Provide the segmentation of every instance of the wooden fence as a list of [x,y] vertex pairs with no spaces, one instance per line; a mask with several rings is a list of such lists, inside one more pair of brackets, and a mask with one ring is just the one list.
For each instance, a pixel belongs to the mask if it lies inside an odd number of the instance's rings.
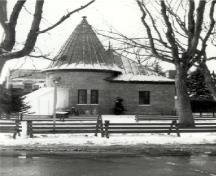
[[212,122],[203,122],[195,121],[195,123],[194,127],[186,127],[184,128],[179,126],[178,122],[177,120],[173,120],[172,122],[171,129],[173,129],[174,128],[179,137],[181,133],[203,133],[208,132],[208,133],[212,132],[216,132],[216,123]]
[[22,113],[21,115],[21,113],[9,114],[2,113],[1,115],[0,113],[0,120],[21,120]]
[[0,121],[0,133],[13,133],[13,138],[15,139],[18,133],[19,137],[20,135],[20,133],[22,129],[21,128],[21,124],[19,120],[18,119],[14,120],[2,119]]
[[212,132],[216,132],[216,123],[212,122],[207,122],[195,121],[195,125],[194,127],[190,127],[184,128],[179,126],[179,124],[177,120],[168,120],[168,122],[154,122],[146,120],[141,120],[147,122],[143,123],[138,122],[134,123],[110,123],[110,121],[105,121],[104,128],[104,133],[107,138],[109,138],[110,134],[115,134],[120,133],[124,134],[137,133],[168,133],[166,134],[176,133],[179,138],[181,133],[195,133]]
[[[178,116],[168,115],[136,115],[135,118],[138,123],[138,121],[153,120],[157,120],[155,121],[160,120],[167,121],[174,120],[178,120]],[[212,113],[197,113],[193,114],[194,119],[195,121],[204,120],[216,120],[216,118],[214,112]]]
[[93,133],[96,137],[100,132],[103,137],[103,125],[101,115],[97,115],[99,116],[85,116],[83,117],[81,116],[69,119],[62,121],[61,120],[54,122],[50,120],[27,120],[27,136],[28,134],[31,138],[35,135],[33,134],[57,134],[76,133]]
[[104,128],[104,132],[106,137],[109,138],[110,134],[113,133],[124,133],[122,134],[131,133],[166,133],[168,134],[173,133],[177,133],[178,137],[179,136],[178,132],[176,129],[172,124],[172,122],[162,123],[153,122],[139,123],[110,123],[110,121],[105,121]]

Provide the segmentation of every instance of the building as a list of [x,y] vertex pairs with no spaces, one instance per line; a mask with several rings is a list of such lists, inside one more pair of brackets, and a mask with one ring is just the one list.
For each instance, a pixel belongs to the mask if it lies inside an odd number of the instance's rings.
[[40,114],[52,114],[54,106],[54,87],[57,86],[57,109],[60,110],[75,108],[81,113],[92,113],[99,112],[103,114],[113,114],[113,109],[115,105],[116,98],[119,97],[123,99],[123,104],[126,110],[124,114],[172,114],[175,112],[174,105],[174,93],[175,95],[174,81],[165,77],[159,76],[155,73],[147,68],[127,58],[119,56],[117,53],[110,48],[106,51],[105,49],[92,28],[88,23],[86,17],[83,17],[81,22],[72,33],[50,65],[44,72],[46,75],[46,88],[42,88],[27,96],[29,102],[34,101],[31,106],[36,108],[31,111]]
[[29,93],[38,89],[45,86],[45,74],[40,71],[41,70],[23,69],[13,69],[12,71],[11,69],[8,75],[7,83],[5,84],[9,85],[7,86],[16,89],[21,89],[25,95],[26,94]]

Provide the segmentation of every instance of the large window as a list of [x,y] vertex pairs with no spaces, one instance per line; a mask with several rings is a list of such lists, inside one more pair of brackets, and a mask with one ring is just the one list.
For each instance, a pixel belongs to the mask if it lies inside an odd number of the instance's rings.
[[87,104],[87,90],[83,89],[79,89],[78,92],[78,104]]
[[150,91],[139,91],[139,104],[142,105],[146,105],[150,104]]
[[91,96],[90,103],[93,104],[98,104],[98,99],[99,95],[98,90],[91,90]]

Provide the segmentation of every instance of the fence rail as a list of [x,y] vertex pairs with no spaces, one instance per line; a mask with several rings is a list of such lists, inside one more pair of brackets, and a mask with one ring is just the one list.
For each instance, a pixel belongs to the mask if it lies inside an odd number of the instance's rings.
[[140,122],[132,123],[110,123],[110,121],[105,121],[104,128],[104,133],[107,138],[109,138],[110,134],[120,133],[124,134],[137,133],[167,133],[168,135],[172,133],[176,133],[178,137],[182,133],[196,133],[201,132],[199,133],[206,132],[216,132],[216,123],[204,122],[196,121],[194,127],[184,128],[180,126],[177,120],[171,120],[173,121],[168,120],[171,122],[162,123],[152,122],[151,121],[144,123],[138,123]]
[[173,132],[178,134],[179,135],[177,130],[173,128],[172,123],[173,122],[167,123],[155,123],[157,122],[152,123],[148,122],[149,123],[110,123],[110,121],[105,121],[104,128],[104,132],[106,137],[109,138],[110,134],[113,133],[166,133],[168,134],[173,133]]
[[[135,117],[136,121],[149,120],[161,120],[165,121],[176,120],[180,117],[176,116],[168,115],[136,115]],[[210,114],[201,114],[203,115],[197,114],[193,114],[194,119],[195,121],[204,120],[216,120],[216,117],[214,113]]]
[[[56,121],[55,123],[50,121],[43,120],[43,122],[35,120],[27,120],[27,136],[28,134],[31,138],[35,135],[33,134],[56,134],[75,133],[93,133],[96,137],[100,132],[103,137],[103,125],[101,115],[97,115],[99,116],[86,117],[82,117],[80,116],[79,118],[69,119],[62,121]],[[89,122],[90,120],[91,122],[91,123]]]
[[6,119],[1,119],[0,122],[0,133],[13,133],[13,138],[15,139],[18,133],[19,137],[20,135],[20,133],[22,129],[20,121],[18,119],[14,120],[8,119],[10,120]]

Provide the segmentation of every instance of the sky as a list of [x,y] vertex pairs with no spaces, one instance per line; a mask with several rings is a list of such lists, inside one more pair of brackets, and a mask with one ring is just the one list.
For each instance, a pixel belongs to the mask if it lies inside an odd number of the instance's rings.
[[[53,58],[62,45],[73,31],[74,28],[79,24],[82,19],[82,16],[87,16],[87,19],[94,29],[97,30],[111,31],[121,33],[128,36],[134,36],[138,34],[142,35],[143,27],[140,20],[141,15],[137,6],[134,0],[97,0],[91,5],[78,13],[74,14],[67,20],[56,28],[49,32],[50,33],[40,35],[37,42],[36,46],[41,50],[43,54],[49,54],[51,58]],[[90,1],[91,0],[63,0],[59,1],[49,0],[45,0],[43,12],[43,18],[41,26],[41,30],[45,28],[56,22],[59,18],[71,11]],[[28,29],[26,26],[30,26],[31,22],[31,17],[30,13],[33,13],[34,9],[34,1],[27,1],[25,10],[24,9],[20,19],[18,22],[17,31],[18,42],[22,44],[25,40]],[[40,69],[48,66],[49,62],[39,59],[24,58],[22,59],[16,59],[7,63],[4,70],[16,68],[36,68]],[[10,12],[14,4],[15,0],[10,0],[8,6]],[[108,45],[109,41],[108,39],[101,38],[102,43],[106,46]]]
[[[140,11],[135,1],[136,0],[97,0],[87,8],[77,13],[72,15],[71,17],[56,28],[45,34],[41,34],[37,41],[36,46],[44,55],[49,54],[50,59],[54,57],[62,45],[73,31],[74,28],[79,24],[82,19],[82,16],[86,16],[89,23],[96,30],[112,31],[114,32],[121,33],[128,36],[143,36],[145,33],[145,29],[142,24],[140,19],[141,15]],[[53,24],[60,18],[64,15],[73,10],[90,1],[91,0],[45,0],[43,12],[43,18],[40,29],[43,29]],[[21,48],[22,44],[25,40],[29,27],[31,23],[32,15],[31,15],[34,11],[34,1],[28,0],[23,10],[20,18],[18,22],[17,31],[17,40],[18,44],[17,48]],[[4,72],[6,73],[8,69],[23,68],[32,68],[39,69],[46,68],[50,62],[45,60],[39,59],[23,58],[21,59],[14,59],[13,61],[9,61],[4,68]],[[174,68],[173,66],[166,63],[162,63],[162,65],[165,70]],[[8,7],[10,12],[16,0],[9,0]],[[108,39],[101,38],[102,43],[106,46],[108,45],[109,41]],[[0,37],[2,36],[2,32],[0,28]],[[214,66],[211,63],[211,70]]]

